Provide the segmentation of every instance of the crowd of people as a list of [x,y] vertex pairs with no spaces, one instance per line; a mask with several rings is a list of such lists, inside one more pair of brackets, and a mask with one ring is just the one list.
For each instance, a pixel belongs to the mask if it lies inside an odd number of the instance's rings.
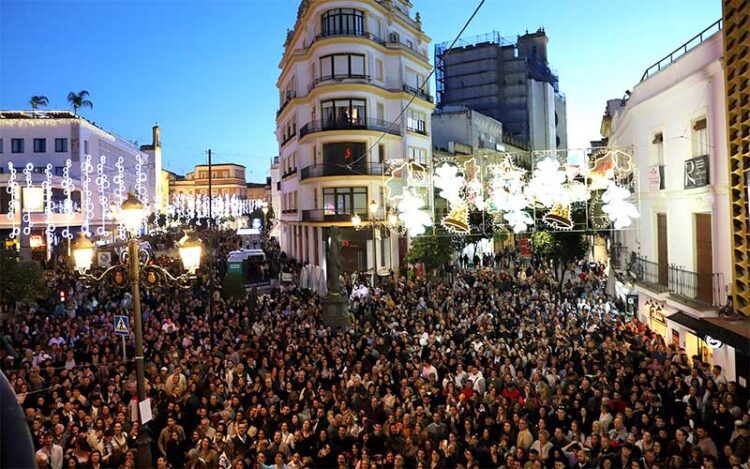
[[[1,326],[4,347],[0,353],[0,365],[12,384],[29,423],[39,468],[297,468],[312,467],[363,469],[386,468],[700,468],[749,467],[750,438],[747,390],[725,377],[722,370],[687,354],[617,308],[603,291],[603,269],[581,264],[560,289],[544,262],[531,266],[499,259],[488,266],[458,271],[451,282],[429,279],[423,275],[393,276],[349,306],[356,320],[347,331],[332,331],[321,322],[322,303],[313,293],[287,285],[267,293],[229,298],[219,293],[220,278],[202,276],[188,292],[162,285],[142,292],[147,391],[153,419],[141,425],[132,350],[123,358],[119,338],[113,334],[114,315],[131,314],[129,293],[108,284],[87,287],[61,268],[50,283],[51,301],[21,311]],[[65,291],[66,304],[60,305],[58,291]],[[219,242],[222,250],[232,250],[231,243]],[[344,287],[352,291],[351,277],[345,278]]]

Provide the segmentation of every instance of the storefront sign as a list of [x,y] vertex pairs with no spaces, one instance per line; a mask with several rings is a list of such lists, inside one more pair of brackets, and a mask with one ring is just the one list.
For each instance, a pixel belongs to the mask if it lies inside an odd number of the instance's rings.
[[709,335],[706,335],[703,340],[707,345],[708,347],[712,349],[716,349],[721,348],[724,344],[720,340],[716,339],[715,339]]
[[532,254],[531,247],[531,242],[530,238],[521,238],[519,241],[520,251],[521,257],[526,258],[531,258]]
[[685,176],[684,185],[685,189],[698,188],[709,184],[709,167],[708,156],[705,155],[689,159],[685,163]]
[[653,308],[650,308],[649,315],[651,319],[656,321],[662,324],[666,324],[665,317],[664,313],[659,309],[655,308],[651,307]]

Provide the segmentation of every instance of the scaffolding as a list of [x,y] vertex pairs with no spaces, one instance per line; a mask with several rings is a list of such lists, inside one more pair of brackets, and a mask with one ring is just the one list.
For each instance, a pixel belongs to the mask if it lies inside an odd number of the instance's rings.
[[[446,52],[452,43],[449,41],[441,43],[435,45],[434,61],[436,69],[436,96],[438,108],[440,107],[445,89],[444,76],[445,78],[445,65],[444,60]],[[496,31],[482,34],[463,39],[459,38],[455,43],[454,48],[463,48],[486,44],[493,44],[501,46],[514,46],[515,42],[507,38],[503,37]]]

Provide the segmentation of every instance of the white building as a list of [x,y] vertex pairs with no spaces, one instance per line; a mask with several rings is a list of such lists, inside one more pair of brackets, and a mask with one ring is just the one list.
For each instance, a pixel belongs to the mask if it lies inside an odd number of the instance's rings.
[[[667,58],[647,71],[627,98],[609,101],[601,130],[610,146],[633,152],[639,172],[641,216],[635,229],[619,233],[615,240],[623,245],[621,266],[627,265],[633,252],[638,258],[630,270],[638,280],[635,287],[639,300],[638,316],[671,343],[680,344],[689,356],[698,355],[711,362],[723,366],[727,377],[735,376],[735,349],[727,338],[719,348],[708,336],[724,335],[715,319],[727,299],[727,289],[731,282],[730,222],[728,192],[728,168],[724,80],[722,66],[722,35],[716,24],[687,45],[687,52],[680,46],[674,60]],[[746,363],[744,355],[736,360]]]
[[[280,109],[277,115],[277,137],[280,147],[278,164],[281,175],[280,195],[281,247],[288,255],[315,265],[324,265],[328,226],[342,227],[342,268],[347,271],[372,270],[377,260],[378,269],[396,267],[406,250],[407,238],[398,239],[387,231],[374,234],[369,230],[355,231],[350,220],[356,212],[366,222],[371,201],[378,203],[377,219],[384,218],[389,207],[384,175],[388,166],[410,159],[428,165],[431,157],[430,115],[434,107],[426,81],[431,69],[428,57],[430,40],[421,29],[419,18],[411,19],[409,0],[303,0],[300,5],[295,26],[288,34],[277,85],[280,93]],[[417,96],[406,112],[400,114],[413,95]]]
[[271,189],[271,206],[274,216],[274,224],[270,236],[277,238],[280,238],[281,229],[278,220],[280,219],[281,211],[281,175],[279,165],[279,156],[274,156],[271,161],[270,171]]
[[[23,186],[27,184],[23,169],[30,164],[31,185],[39,189],[48,179],[46,172],[48,164],[50,171],[49,181],[52,188],[49,214],[45,213],[46,204],[37,207],[31,215],[31,242],[41,250],[47,247],[45,228],[51,221],[56,228],[53,238],[59,240],[63,229],[70,227],[70,232],[77,232],[88,224],[91,235],[107,238],[103,233],[112,234],[111,204],[118,205],[120,198],[139,189],[143,202],[153,207],[158,207],[161,190],[161,150],[158,127],[153,128],[153,143],[139,148],[133,143],[98,127],[84,118],[67,111],[1,111],[0,116],[0,232],[7,241],[15,223],[9,215],[11,196],[7,190],[11,174],[9,162],[16,168],[16,182]],[[67,171],[72,186],[70,197],[73,214],[65,214],[64,175]],[[16,193],[15,227],[21,227],[20,194]],[[137,181],[137,174],[141,174],[141,185]],[[122,175],[122,184],[118,184],[118,175]],[[87,162],[90,163],[90,172],[86,173]],[[69,161],[69,169],[64,169]]]

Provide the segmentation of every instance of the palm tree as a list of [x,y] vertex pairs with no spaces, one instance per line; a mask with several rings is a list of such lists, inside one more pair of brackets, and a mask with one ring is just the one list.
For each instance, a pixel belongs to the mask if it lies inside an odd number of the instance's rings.
[[48,104],[48,99],[46,96],[40,95],[33,95],[30,100],[30,104],[32,108],[32,110],[37,110],[40,106],[45,108]]
[[78,93],[70,92],[67,97],[68,101],[72,106],[76,115],[79,108],[84,107],[93,108],[93,104],[91,100],[86,99],[89,95],[89,91],[83,90]]

